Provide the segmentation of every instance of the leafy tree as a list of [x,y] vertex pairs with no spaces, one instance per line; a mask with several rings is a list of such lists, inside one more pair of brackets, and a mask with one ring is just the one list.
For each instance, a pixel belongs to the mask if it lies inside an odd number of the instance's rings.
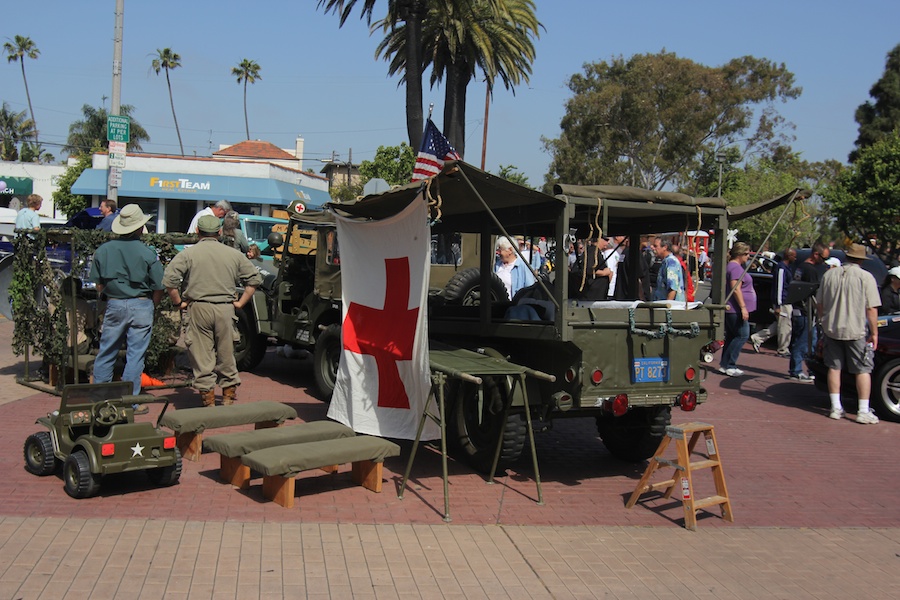
[[527,176],[519,171],[517,167],[513,165],[507,165],[505,166],[501,164],[497,175],[501,178],[526,187],[530,187],[529,185]]
[[359,181],[350,184],[346,183],[333,185],[329,193],[333,201],[342,202],[347,202],[355,199],[363,194],[364,183]]
[[868,245],[888,263],[895,263],[900,257],[897,242],[900,238],[900,141],[900,133],[896,132],[861,149],[855,163],[838,176],[836,182],[825,189],[824,198],[827,208],[836,220],[839,228],[852,240]]
[[34,136],[33,122],[26,117],[26,111],[15,112],[10,109],[8,103],[4,101],[0,110],[0,160],[7,161],[19,161],[19,144]]
[[360,164],[359,171],[362,177],[363,184],[373,178],[382,178],[391,186],[403,185],[410,182],[415,162],[415,155],[411,146],[402,141],[399,146],[379,146],[372,161],[364,161]]
[[33,124],[35,142],[38,138],[38,133],[25,72],[25,57],[36,60],[41,52],[29,37],[16,35],[14,39],[5,43],[3,48],[7,56],[8,62],[20,62],[21,68],[31,120]]
[[[538,29],[542,26],[535,16],[533,0],[470,0],[461,2],[429,2],[422,33],[425,66],[432,66],[431,86],[445,79],[444,133],[457,151],[463,156],[465,149],[465,115],[467,87],[479,67],[484,75],[489,91],[493,90],[494,80],[499,77],[506,88],[514,91],[514,86],[529,79],[536,50],[531,38],[538,37]],[[389,74],[406,73],[406,47],[408,40],[406,25],[396,26],[398,19],[396,4],[385,19],[378,21],[373,28],[382,28],[387,34],[376,50],[376,57],[383,56],[390,63]]]
[[855,162],[859,156],[860,151],[880,140],[890,136],[896,132],[900,126],[900,43],[888,53],[884,74],[873,86],[870,90],[870,95],[873,101],[868,101],[858,107],[855,114],[855,119],[859,125],[858,137],[855,143],[856,149],[852,151],[849,158],[851,162]]
[[693,179],[704,155],[724,146],[739,146],[744,157],[754,153],[771,154],[787,140],[783,130],[789,126],[774,109],[774,101],[798,97],[802,90],[794,85],[794,75],[783,65],[750,56],[733,59],[721,67],[708,67],[663,51],[658,54],[635,55],[626,61],[623,57],[584,65],[584,73],[573,75],[568,84],[573,96],[568,102],[561,124],[562,134],[558,139],[544,139],[545,147],[553,156],[546,182],[626,184],[653,189],[682,184]]
[[[104,107],[95,108],[85,104],[82,108],[84,120],[72,122],[66,144],[62,150],[72,156],[80,155],[96,147],[100,150],[108,149],[107,130],[108,113]],[[151,140],[149,134],[132,115],[135,108],[131,105],[120,105],[120,115],[131,117],[130,130],[130,140],[127,145],[127,151],[141,152],[142,148],[142,142]]]
[[238,84],[243,83],[243,99],[246,133],[248,141],[250,139],[249,128],[247,113],[247,84],[254,84],[257,80],[261,80],[260,72],[261,68],[256,62],[246,58],[241,61],[237,67],[232,68],[231,72],[236,78]]
[[92,166],[92,153],[100,150],[99,145],[88,152],[81,152],[76,162],[68,167],[58,180],[58,189],[52,193],[52,198],[55,208],[70,218],[87,207],[87,199],[81,195],[73,194],[71,189],[84,170]]
[[22,149],[20,155],[21,162],[35,162],[48,164],[54,161],[55,157],[47,151],[44,150],[43,146],[39,143],[34,143],[26,141],[22,143]]
[[170,99],[170,103],[180,148],[181,155],[184,156],[184,151],[182,141],[175,111],[171,84],[169,75],[169,71],[181,67],[181,56],[168,48],[163,49],[157,49],[157,57],[152,60],[151,66],[157,75],[164,69]]

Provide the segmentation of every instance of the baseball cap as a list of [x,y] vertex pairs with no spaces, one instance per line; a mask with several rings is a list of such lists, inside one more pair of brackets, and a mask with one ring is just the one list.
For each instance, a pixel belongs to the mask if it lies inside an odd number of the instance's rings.
[[198,221],[198,228],[200,232],[207,233],[215,233],[219,231],[221,227],[221,223],[220,219],[212,215],[203,215]]

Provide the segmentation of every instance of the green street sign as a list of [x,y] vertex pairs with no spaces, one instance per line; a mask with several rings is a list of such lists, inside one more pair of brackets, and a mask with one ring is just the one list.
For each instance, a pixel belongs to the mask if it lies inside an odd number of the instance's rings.
[[108,141],[122,142],[126,143],[130,141],[130,117],[118,115],[109,115],[107,122],[107,137]]

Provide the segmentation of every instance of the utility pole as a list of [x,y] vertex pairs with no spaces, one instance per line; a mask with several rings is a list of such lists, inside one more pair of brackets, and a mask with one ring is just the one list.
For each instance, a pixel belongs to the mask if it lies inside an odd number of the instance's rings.
[[[114,42],[114,50],[112,80],[112,95],[110,112],[107,114],[114,115],[119,115],[121,102],[121,83],[123,39],[124,7],[124,0],[116,0],[115,17]],[[108,181],[107,199],[117,200],[118,196],[118,187],[112,185],[112,181]]]

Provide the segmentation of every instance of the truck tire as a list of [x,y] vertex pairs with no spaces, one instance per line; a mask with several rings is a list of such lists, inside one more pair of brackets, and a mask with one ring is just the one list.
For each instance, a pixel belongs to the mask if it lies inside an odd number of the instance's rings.
[[90,462],[84,451],[76,451],[68,456],[64,464],[63,473],[64,485],[66,493],[70,496],[77,499],[92,497],[99,491],[100,485],[100,475],[94,475],[91,471]]
[[45,431],[41,431],[31,435],[27,439],[24,446],[24,455],[26,470],[34,475],[43,476],[51,475],[55,472],[57,465],[57,461],[54,454],[53,442],[50,433]]
[[175,463],[169,466],[151,469],[147,470],[148,479],[157,486],[166,487],[174,485],[178,483],[182,470],[182,458],[180,450],[174,447],[175,457]]
[[235,314],[237,318],[237,328],[239,335],[239,340],[235,342],[234,349],[235,360],[239,371],[251,371],[258,366],[265,356],[267,348],[267,337],[257,333],[247,312],[242,309],[236,309]]
[[[449,445],[452,451],[480,473],[488,474],[492,465],[497,442],[503,422],[502,417],[503,396],[505,388],[497,378],[484,378],[484,403],[479,412],[477,386],[463,382],[450,386],[452,400],[447,410],[449,416],[447,430]],[[517,411],[510,411],[507,415],[503,436],[498,471],[502,471],[519,458],[524,447],[527,433],[524,413]]]
[[331,324],[319,336],[316,341],[314,352],[313,368],[316,385],[323,400],[330,401],[334,390],[342,347],[341,332],[340,324]]
[[638,462],[648,459],[654,455],[665,433],[666,428],[671,422],[671,407],[634,408],[621,417],[597,417],[597,425],[599,434],[604,444],[613,456],[622,460],[630,462]]
[[872,392],[872,407],[879,416],[889,421],[900,421],[900,359],[895,359],[877,369],[877,374],[874,379]]
[[[458,272],[452,277],[443,290],[443,295],[446,301],[450,302],[459,303],[465,306],[473,306],[480,305],[481,290],[480,268],[469,268]],[[492,274],[491,283],[491,292],[493,301],[508,299],[509,296],[505,286],[496,274]]]

